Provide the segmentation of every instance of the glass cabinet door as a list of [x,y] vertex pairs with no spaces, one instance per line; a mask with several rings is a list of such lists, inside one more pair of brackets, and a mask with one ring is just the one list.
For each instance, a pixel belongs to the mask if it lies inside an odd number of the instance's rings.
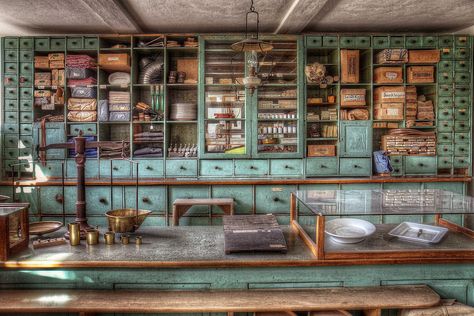
[[300,94],[298,86],[299,75],[298,56],[298,42],[294,40],[270,41],[274,47],[273,50],[264,55],[259,55],[259,76],[262,80],[261,86],[256,90],[254,98],[255,102],[252,106],[255,112],[254,139],[258,143],[254,146],[253,154],[258,157],[297,157],[301,152],[300,118],[301,114],[299,103]]
[[201,79],[203,87],[203,97],[204,109],[201,123],[203,134],[201,138],[201,148],[202,156],[228,158],[248,156],[249,150],[247,139],[249,124],[246,120],[246,92],[242,81],[245,76],[245,57],[243,53],[235,53],[230,46],[234,41],[228,40],[210,40],[204,41],[204,50],[201,54],[204,69]]

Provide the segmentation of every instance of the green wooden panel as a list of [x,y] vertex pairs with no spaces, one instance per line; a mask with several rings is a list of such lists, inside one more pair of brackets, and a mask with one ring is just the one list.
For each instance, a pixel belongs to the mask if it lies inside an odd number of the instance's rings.
[[[253,186],[228,185],[223,186],[212,186],[212,198],[234,198],[234,210],[236,214],[251,214],[253,211],[253,199],[254,201]],[[215,211],[213,208],[213,212],[217,211],[217,207]]]
[[306,158],[306,174],[310,176],[318,176],[337,175],[338,169],[337,158],[326,157],[324,158]]
[[[117,204],[112,205],[111,200],[110,189],[103,187],[86,187],[86,203],[87,214],[103,215],[109,210],[123,207],[120,205],[115,205]],[[113,189],[121,189],[119,186]],[[114,194],[114,203],[115,199],[116,194]]]
[[390,36],[390,47],[395,48],[403,48],[404,46],[404,37],[402,36]]
[[196,176],[197,174],[197,160],[193,159],[188,159],[190,160],[167,160],[166,163],[166,175],[169,176],[183,177],[190,176]]
[[17,159],[18,157],[19,152],[18,149],[14,148],[5,148],[3,153],[4,153],[3,159]]
[[370,158],[340,158],[339,175],[350,176],[367,176],[371,175],[371,162],[372,162]]
[[266,214],[269,213],[280,213],[289,214],[290,202],[290,193],[296,190],[296,186],[284,185],[262,185],[256,187],[256,213]]
[[16,87],[18,84],[18,76],[15,74],[7,74],[4,76],[3,83],[4,81],[4,86],[9,87]]
[[84,48],[87,49],[98,49],[99,47],[99,39],[96,37],[85,37],[84,40]]
[[235,172],[235,176],[261,176],[269,174],[269,164],[268,160],[235,160],[234,164]]
[[100,177],[106,177],[110,178],[111,173],[113,177],[129,177],[131,176],[131,172],[132,166],[130,162],[122,160],[107,160],[101,159],[103,160],[99,160],[100,173]]
[[[138,168],[139,178],[146,177],[163,177],[164,173],[164,164],[162,159],[136,159],[139,163]],[[134,164],[132,167],[132,176],[135,177],[136,175],[136,167]]]
[[233,161],[231,160],[200,160],[200,175],[205,176],[232,176],[233,172]]
[[336,36],[323,36],[323,46],[326,47],[337,47],[338,45],[338,37]]
[[370,157],[372,149],[372,138],[371,121],[340,121],[340,151],[339,155],[342,157]]
[[462,35],[458,36],[455,36],[454,43],[456,47],[465,47],[469,46],[471,41],[470,42],[470,37],[466,35]]
[[97,132],[96,124],[73,124],[69,125],[69,135],[73,136],[77,136],[82,132],[83,137],[84,136],[94,136],[98,133]]
[[290,176],[301,176],[303,172],[302,168],[303,164],[302,165],[302,160],[298,159],[271,159],[270,162],[270,175],[281,176],[279,175]]
[[411,156],[407,156],[405,159],[405,173],[408,175],[436,174],[436,170],[437,166],[436,157]]
[[454,148],[452,144],[439,144],[441,145],[437,145],[437,149],[438,155],[446,155],[444,156],[452,155],[453,153]]
[[[46,123],[46,144],[61,143],[66,142],[64,127],[64,123]],[[46,152],[46,159],[63,159],[65,156],[65,149],[51,149]],[[40,124],[35,122],[34,127],[33,138],[35,144],[40,144]],[[31,124],[28,125],[31,126]]]
[[423,36],[423,47],[436,47],[438,40],[437,36]]
[[454,168],[469,168],[470,164],[470,160],[469,157],[465,156],[462,156],[458,157],[454,157]]

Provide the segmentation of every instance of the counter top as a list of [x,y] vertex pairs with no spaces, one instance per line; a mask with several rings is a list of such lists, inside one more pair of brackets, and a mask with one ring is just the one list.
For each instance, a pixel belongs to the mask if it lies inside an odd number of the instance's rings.
[[[299,177],[284,177],[280,178],[270,177],[251,178],[241,177],[211,178],[201,177],[197,178],[193,177],[173,178],[139,178],[139,186],[167,185],[267,185],[275,184],[279,185],[314,184],[339,184],[362,183],[408,183],[431,182],[470,182],[472,177],[460,176],[428,176],[424,177],[420,176],[388,177],[374,176],[372,177],[359,177],[357,178],[343,177],[311,178]],[[34,179],[16,180],[14,183],[10,180],[6,180],[0,181],[0,185],[7,186],[14,184],[17,186],[61,186],[63,183],[62,179],[54,178],[46,179]],[[92,178],[86,178],[86,186],[106,186],[110,185],[110,178],[102,178],[98,179]],[[113,185],[124,185],[129,186],[136,185],[136,179],[132,178],[117,178],[113,180]],[[73,186],[77,185],[76,179],[70,178],[64,180],[64,185],[69,186]]]
[[[76,268],[194,268],[219,267],[283,267],[306,266],[325,266],[379,264],[414,263],[428,263],[432,262],[441,263],[474,263],[474,258],[466,258],[446,257],[414,258],[394,259],[396,258],[353,260],[317,260],[296,233],[287,226],[283,227],[288,247],[288,253],[254,253],[225,255],[224,250],[224,238],[222,226],[185,226],[181,227],[146,227],[140,228],[139,233],[143,238],[143,244],[139,246],[135,245],[133,236],[129,245],[119,244],[118,237],[115,245],[105,245],[101,236],[100,245],[88,246],[84,240],[79,246],[62,245],[34,250],[31,248],[16,255],[4,262],[0,262],[0,267],[11,269]],[[46,236],[51,237],[61,237],[65,230]]]

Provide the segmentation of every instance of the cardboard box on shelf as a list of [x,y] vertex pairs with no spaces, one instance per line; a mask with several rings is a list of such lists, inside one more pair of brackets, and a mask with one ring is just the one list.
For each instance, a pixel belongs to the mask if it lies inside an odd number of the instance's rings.
[[402,103],[383,103],[381,104],[375,104],[374,107],[374,118],[377,120],[403,120],[404,108],[404,104]]
[[402,67],[379,67],[375,68],[374,73],[374,82],[377,83],[403,83],[403,74]]
[[100,68],[111,71],[119,71],[130,72],[130,58],[129,54],[125,53],[100,53],[98,59]]
[[407,82],[410,83],[434,83],[434,66],[409,66],[411,67],[407,67]]
[[440,59],[440,50],[434,49],[432,50],[409,50],[408,55],[408,62],[411,63],[421,63],[419,64],[428,63],[426,64],[434,63],[438,63]]
[[340,105],[348,107],[353,106],[365,106],[366,104],[366,89],[341,89],[341,101]]
[[407,63],[408,61],[408,51],[405,49],[385,49],[376,54],[375,58],[375,62],[378,64],[400,64]]
[[48,60],[53,61],[64,61],[65,57],[64,53],[51,53],[49,54],[48,55]]
[[64,69],[52,69],[51,73],[52,75],[52,85],[55,86],[64,86],[65,84],[65,73]]
[[336,156],[336,146],[334,145],[308,145],[307,147],[308,153],[308,157],[329,157]]
[[359,77],[359,65],[360,61],[359,54],[359,50],[355,50],[341,49],[341,83],[359,83],[360,78]]
[[405,87],[403,86],[382,86],[374,89],[374,102],[377,103],[404,103],[405,101]]

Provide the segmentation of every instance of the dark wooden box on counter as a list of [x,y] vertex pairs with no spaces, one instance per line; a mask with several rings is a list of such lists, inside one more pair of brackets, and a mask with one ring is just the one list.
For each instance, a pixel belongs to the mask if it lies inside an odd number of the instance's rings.
[[29,203],[0,203],[0,261],[6,261],[11,255],[28,248],[29,238],[29,219],[28,215]]

